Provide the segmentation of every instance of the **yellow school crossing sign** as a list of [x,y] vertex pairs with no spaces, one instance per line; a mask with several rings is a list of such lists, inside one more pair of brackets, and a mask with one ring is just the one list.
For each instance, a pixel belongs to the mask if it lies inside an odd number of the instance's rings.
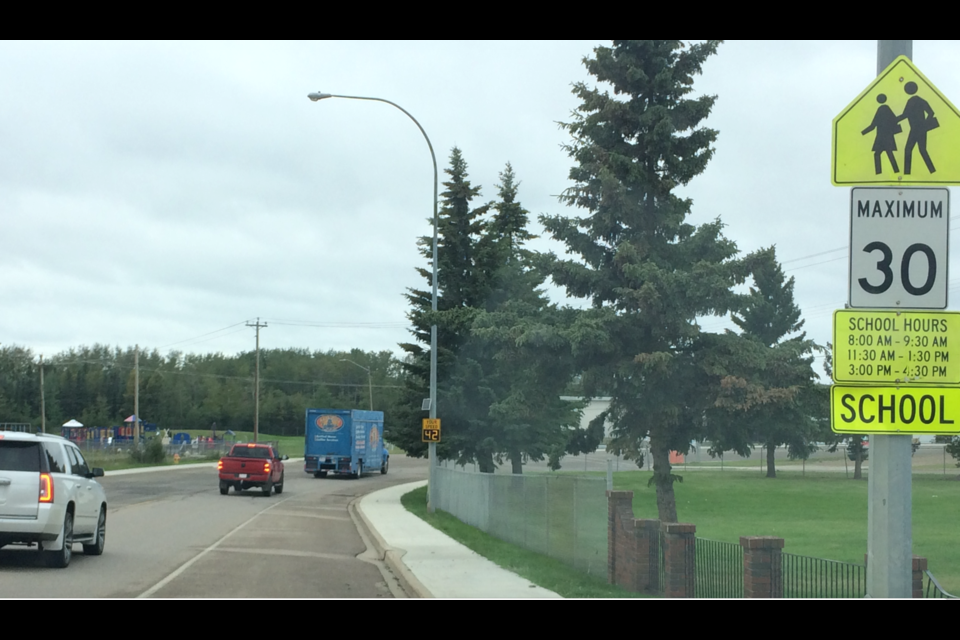
[[906,56],[899,56],[849,105],[833,121],[831,180],[834,185],[960,185],[960,113],[914,65]]

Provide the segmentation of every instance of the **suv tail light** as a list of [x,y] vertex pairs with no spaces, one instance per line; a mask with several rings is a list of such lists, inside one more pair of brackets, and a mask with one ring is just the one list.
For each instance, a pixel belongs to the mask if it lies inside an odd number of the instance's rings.
[[53,503],[54,499],[54,485],[51,473],[40,473],[40,481],[38,503]]

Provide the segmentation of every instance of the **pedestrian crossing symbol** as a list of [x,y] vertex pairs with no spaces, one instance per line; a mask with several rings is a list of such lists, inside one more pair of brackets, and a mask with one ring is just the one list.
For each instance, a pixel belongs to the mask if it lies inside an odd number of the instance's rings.
[[838,186],[867,185],[960,185],[960,155],[956,151],[960,144],[960,113],[914,65],[906,56],[899,56],[849,105],[833,120],[832,137],[831,182]]

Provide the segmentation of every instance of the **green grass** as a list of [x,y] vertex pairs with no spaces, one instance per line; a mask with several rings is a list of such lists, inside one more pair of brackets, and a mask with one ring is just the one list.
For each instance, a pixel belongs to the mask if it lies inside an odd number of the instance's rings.
[[[175,464],[171,455],[166,456],[161,464],[134,462],[127,451],[105,451],[93,449],[84,449],[84,456],[90,467],[101,467],[106,471],[163,466],[171,466]],[[291,458],[303,457],[304,451],[304,436],[282,436],[260,433],[258,439],[262,442],[276,442],[281,455],[287,455]],[[213,451],[205,455],[185,455],[180,458],[179,465],[215,462],[221,457],[219,452]],[[253,431],[249,432],[236,432],[236,435],[227,441],[228,445],[234,442],[250,442],[253,438]],[[209,430],[185,430],[193,438],[210,435]],[[120,445],[127,449],[130,443],[124,443]],[[222,432],[218,432],[218,436],[222,436]]]
[[[867,481],[848,480],[842,473],[822,473],[801,475],[799,471],[778,470],[778,479],[766,479],[757,472],[696,470],[685,474],[680,466],[674,471],[683,476],[683,482],[674,484],[679,521],[696,524],[698,537],[738,543],[740,536],[757,535],[779,536],[785,539],[785,552],[847,562],[863,563],[867,545]],[[960,521],[960,482],[940,476],[914,474],[912,482],[914,554],[927,557],[929,570],[947,591],[960,595],[960,547],[956,535]],[[634,491],[634,515],[638,518],[657,518],[655,489],[646,485],[651,474],[648,470],[614,473],[614,488]]]
[[[287,455],[291,458],[298,457],[302,457],[304,454],[305,443],[304,436],[279,436],[260,432],[258,435],[258,441],[263,442],[277,442],[281,455]],[[253,439],[253,431],[237,431],[234,436],[229,436],[227,442],[251,442]],[[192,438],[200,436],[207,437],[211,435],[210,430],[185,430]],[[217,434],[221,439],[223,436],[223,432],[218,430]]]
[[433,514],[427,513],[426,500],[427,487],[421,487],[402,496],[401,502],[406,509],[440,531],[498,565],[526,579],[539,586],[553,591],[566,598],[625,598],[648,597],[641,594],[630,593],[618,587],[606,584],[605,580],[593,577],[572,568],[555,559],[532,552],[502,541],[460,521],[448,513],[438,510]]

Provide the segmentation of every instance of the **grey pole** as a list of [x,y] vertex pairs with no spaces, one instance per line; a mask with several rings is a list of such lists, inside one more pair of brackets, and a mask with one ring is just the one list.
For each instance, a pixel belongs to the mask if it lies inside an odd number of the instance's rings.
[[[876,598],[910,598],[912,594],[912,502],[911,435],[871,434],[870,439],[870,465],[868,480],[867,595]],[[904,55],[912,59],[912,40],[878,40],[877,74],[883,71],[897,56]]]
[[351,360],[343,358],[345,359],[340,359],[341,362],[348,362],[367,372],[368,378],[369,397],[370,409],[372,412],[374,407],[373,403],[372,388],[372,375],[370,369],[359,364]]
[[134,402],[133,440],[134,444],[134,449],[138,449],[140,432],[139,421],[139,347],[138,343],[135,347],[134,361],[135,377]]
[[259,403],[260,381],[259,333],[260,329],[268,326],[266,322],[261,324],[258,316],[256,324],[246,323],[246,326],[251,326],[256,328],[256,346],[255,379],[254,397],[255,401],[255,408],[253,438],[254,443],[258,442],[259,430]]
[[[438,309],[438,213],[437,209],[438,195],[438,174],[436,158],[432,144],[423,127],[410,113],[395,103],[381,98],[356,96],[339,95],[317,92],[308,94],[308,98],[314,102],[328,98],[338,98],[384,102],[400,110],[414,122],[424,137],[430,152],[434,169],[433,194],[433,230],[432,253],[432,295],[431,308],[434,313]],[[433,420],[437,415],[437,325],[431,324],[429,416]],[[436,505],[436,470],[437,462],[436,442],[429,442],[428,513],[433,513]]]
[[43,356],[41,353],[40,358],[40,386],[41,408],[41,433],[45,433],[45,406],[44,383]]

